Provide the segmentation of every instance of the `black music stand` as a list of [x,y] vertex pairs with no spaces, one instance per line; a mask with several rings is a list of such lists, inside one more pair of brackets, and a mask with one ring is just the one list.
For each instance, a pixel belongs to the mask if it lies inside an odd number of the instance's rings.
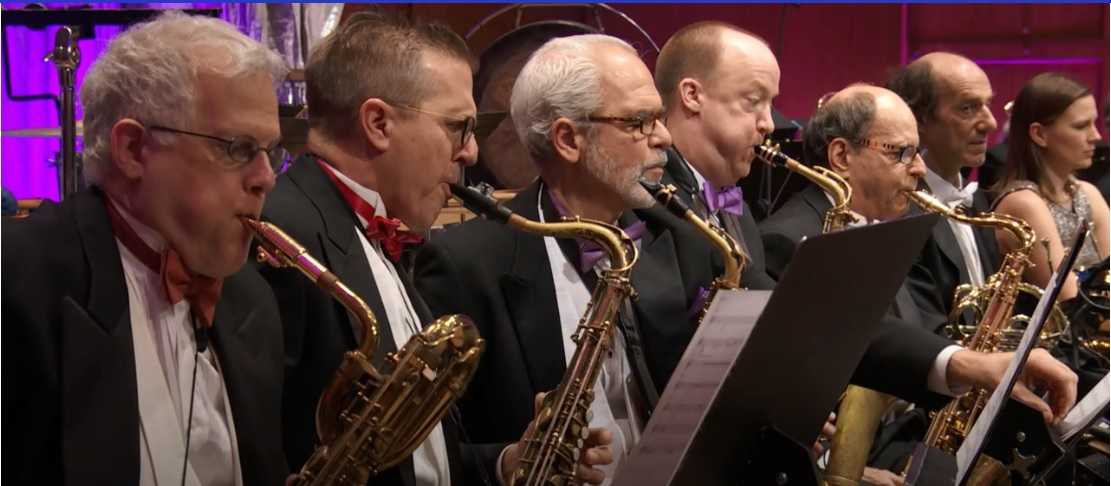
[[937,219],[936,215],[925,215],[815,237],[802,242],[774,292],[758,291],[719,292],[677,368],[639,442],[616,475],[612,485],[728,485],[741,484],[816,485],[818,476],[808,450],[871,341],[880,331],[880,321]]

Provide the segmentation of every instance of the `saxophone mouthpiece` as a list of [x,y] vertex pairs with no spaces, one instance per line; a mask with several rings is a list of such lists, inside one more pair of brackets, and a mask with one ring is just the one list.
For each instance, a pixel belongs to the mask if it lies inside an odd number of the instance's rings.
[[681,218],[685,218],[686,213],[690,210],[689,206],[680,198],[676,196],[676,187],[672,185],[665,185],[661,183],[641,178],[639,182],[658,202],[674,214]]
[[754,152],[756,157],[775,167],[786,167],[788,160],[787,156],[778,150],[778,145],[771,145],[771,141],[769,140],[764,143],[754,146]]
[[452,183],[449,187],[453,195],[468,209],[475,213],[492,220],[502,223],[506,223],[514,213],[500,204],[496,199],[484,193],[481,189]]

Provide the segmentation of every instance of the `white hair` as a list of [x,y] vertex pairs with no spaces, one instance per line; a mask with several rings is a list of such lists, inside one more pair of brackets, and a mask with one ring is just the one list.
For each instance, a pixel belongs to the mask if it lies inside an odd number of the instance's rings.
[[171,10],[150,21],[133,26],[115,38],[88,71],[81,87],[80,98],[84,110],[83,165],[86,180],[91,184],[101,182],[110,157],[111,129],[122,118],[133,118],[145,124],[159,124],[188,130],[194,122],[198,72],[203,72],[230,79],[260,73],[269,74],[277,87],[289,69],[277,54],[241,33],[228,23],[214,18],[187,15]]
[[510,103],[510,112],[519,138],[534,161],[538,163],[553,156],[549,136],[553,123],[560,118],[566,118],[577,123],[585,122],[587,117],[603,105],[603,95],[601,85],[601,74],[594,48],[605,45],[618,46],[636,54],[635,49],[626,42],[615,37],[599,34],[586,34],[552,39],[534,53],[522,69],[514,85]]

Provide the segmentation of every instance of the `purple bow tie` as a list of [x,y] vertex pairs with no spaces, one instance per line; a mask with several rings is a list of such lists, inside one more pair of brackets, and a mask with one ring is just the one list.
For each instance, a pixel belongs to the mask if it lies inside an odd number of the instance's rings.
[[[591,241],[587,241],[579,240],[580,259],[579,266],[580,273],[585,273],[593,268],[606,254],[598,245]],[[634,241],[640,240],[645,230],[645,225],[643,221],[637,221],[622,230]]]
[[740,188],[733,186],[719,190],[708,182],[704,182],[703,187],[703,192],[708,211],[713,214],[723,211],[738,216],[742,215],[743,209],[743,195]]

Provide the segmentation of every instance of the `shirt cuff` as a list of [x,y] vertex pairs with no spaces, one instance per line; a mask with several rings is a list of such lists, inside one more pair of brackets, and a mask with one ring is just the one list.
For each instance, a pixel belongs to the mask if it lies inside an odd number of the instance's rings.
[[953,397],[959,396],[971,390],[971,387],[963,383],[948,383],[947,376],[948,365],[954,353],[963,349],[960,345],[949,345],[942,350],[937,356],[929,372],[927,379],[928,389],[933,392]]
[[496,463],[496,480],[499,486],[507,486],[503,479],[502,460],[509,448],[513,446],[512,442],[511,444],[502,449],[498,456]]

